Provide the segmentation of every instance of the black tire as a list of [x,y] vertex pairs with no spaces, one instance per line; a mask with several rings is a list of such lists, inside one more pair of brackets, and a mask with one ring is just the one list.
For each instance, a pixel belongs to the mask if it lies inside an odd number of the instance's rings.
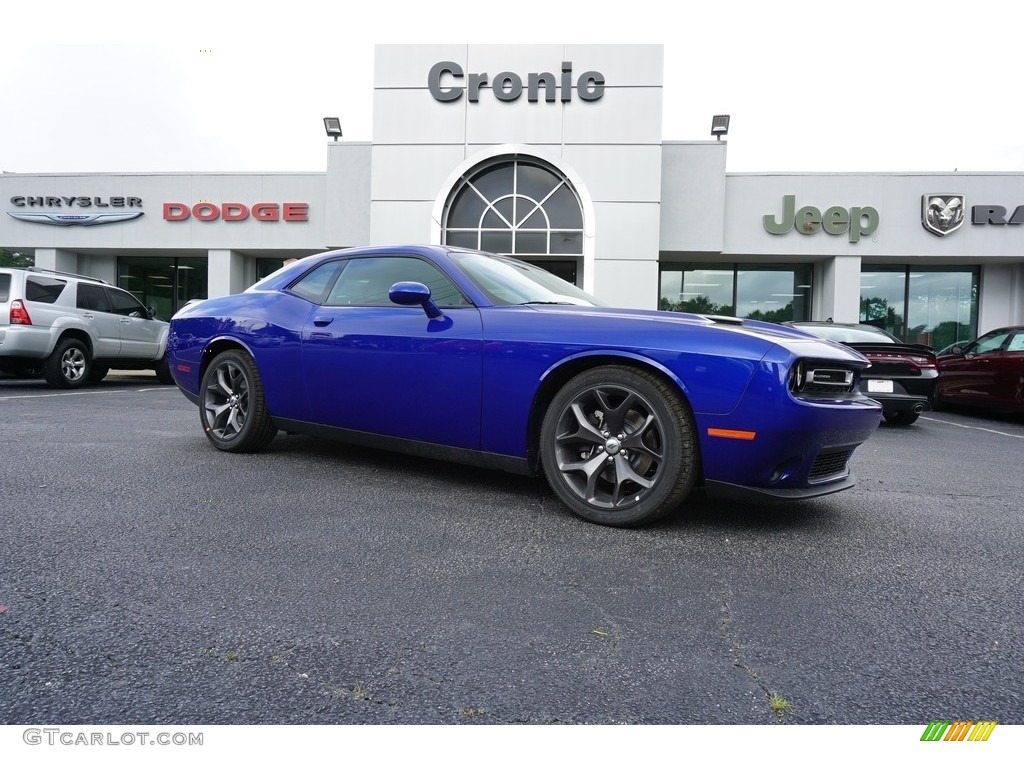
[[53,387],[70,389],[80,387],[89,380],[91,369],[91,357],[87,344],[75,338],[66,338],[58,342],[52,354],[48,357],[43,366],[43,375],[48,384]]
[[175,381],[172,375],[165,355],[164,357],[160,359],[154,367],[155,374],[158,381],[163,384],[175,384]]
[[883,417],[887,423],[898,426],[909,426],[918,420],[920,414],[909,411],[895,412],[897,411],[883,411]]
[[109,371],[109,366],[103,366],[93,365],[90,371],[88,378],[90,382],[97,383],[101,382],[105,378]]
[[273,439],[277,432],[266,406],[261,381],[252,358],[245,351],[229,350],[216,355],[204,373],[200,391],[200,420],[207,438],[219,450],[230,452],[253,452],[261,450]]
[[556,495],[578,516],[591,522],[618,527],[632,527],[650,523],[674,511],[692,490],[698,465],[697,444],[693,417],[681,394],[665,380],[642,370],[619,366],[606,366],[587,371],[570,380],[552,400],[543,419],[540,442],[541,463],[549,483]]

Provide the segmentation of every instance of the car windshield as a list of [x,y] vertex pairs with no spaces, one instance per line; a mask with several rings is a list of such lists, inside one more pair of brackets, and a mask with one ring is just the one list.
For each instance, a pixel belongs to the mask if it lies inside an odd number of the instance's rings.
[[592,306],[605,306],[599,300],[568,282],[541,268],[509,257],[491,256],[479,253],[454,251],[450,255],[464,272],[492,302],[499,305],[546,304],[562,304]]
[[861,328],[835,325],[803,325],[797,324],[796,327],[821,338],[845,344],[856,343],[880,343],[889,344],[896,342],[882,331]]

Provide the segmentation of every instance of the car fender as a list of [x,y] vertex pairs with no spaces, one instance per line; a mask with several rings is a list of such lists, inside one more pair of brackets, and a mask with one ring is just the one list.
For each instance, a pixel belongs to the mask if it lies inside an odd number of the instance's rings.
[[50,328],[50,336],[47,355],[51,354],[62,337],[70,332],[77,337],[85,336],[88,342],[90,353],[95,349],[97,339],[95,333],[85,324],[76,317],[68,316],[62,316],[55,319]]
[[239,337],[225,334],[221,334],[210,339],[207,343],[206,347],[202,350],[199,361],[201,367],[205,368],[205,365],[216,356],[221,347],[233,346],[242,348],[249,356],[255,359],[255,355],[251,345]]
[[[657,360],[625,350],[610,348],[608,349],[590,349],[561,358],[550,365],[540,376],[538,391],[543,388],[544,383],[553,377],[562,378],[558,373],[564,370],[566,366],[571,366],[575,363],[589,359],[600,360],[600,364],[607,364],[613,359],[637,363],[656,370],[675,384],[689,401],[691,394],[685,382],[670,369]],[[574,371],[569,377],[579,371]]]

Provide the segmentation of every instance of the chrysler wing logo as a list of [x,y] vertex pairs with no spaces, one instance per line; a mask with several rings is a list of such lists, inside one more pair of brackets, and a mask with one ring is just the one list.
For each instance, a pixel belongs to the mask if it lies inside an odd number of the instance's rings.
[[115,213],[71,214],[46,213],[38,212],[9,212],[8,215],[16,219],[37,223],[60,226],[90,226],[125,221],[137,218],[143,215],[142,211]]
[[964,194],[957,194],[936,193],[922,195],[922,224],[926,230],[938,236],[944,236],[960,228],[964,220],[965,198]]

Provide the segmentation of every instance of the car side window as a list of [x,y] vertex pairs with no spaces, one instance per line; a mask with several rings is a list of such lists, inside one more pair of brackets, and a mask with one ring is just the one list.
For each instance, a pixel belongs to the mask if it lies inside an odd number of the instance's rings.
[[1004,331],[1002,332],[995,332],[982,337],[977,340],[973,348],[966,350],[968,354],[984,354],[996,351],[1001,347],[1009,334]]
[[313,303],[320,304],[326,292],[343,265],[342,261],[331,261],[319,266],[300,278],[290,286],[289,291]]
[[436,267],[419,258],[403,256],[387,256],[350,259],[324,303],[330,306],[394,306],[389,297],[390,288],[397,282],[409,281],[422,283],[430,289],[432,299],[438,306],[447,308],[465,306],[469,304],[454,283]]
[[101,286],[81,282],[78,286],[76,302],[77,308],[85,310],[108,312],[111,311],[107,298],[106,293]]
[[0,274],[0,302],[6,302],[9,300],[11,280],[11,274]]
[[135,297],[128,293],[120,290],[108,288],[106,289],[111,306],[110,311],[116,314],[124,316],[136,316],[144,318],[148,318],[148,313],[146,309]]
[[1007,346],[1007,352],[1024,352],[1024,332],[1018,331]]
[[31,301],[52,304],[58,299],[66,286],[66,281],[57,279],[39,276],[30,276],[26,278],[25,293],[25,298]]

